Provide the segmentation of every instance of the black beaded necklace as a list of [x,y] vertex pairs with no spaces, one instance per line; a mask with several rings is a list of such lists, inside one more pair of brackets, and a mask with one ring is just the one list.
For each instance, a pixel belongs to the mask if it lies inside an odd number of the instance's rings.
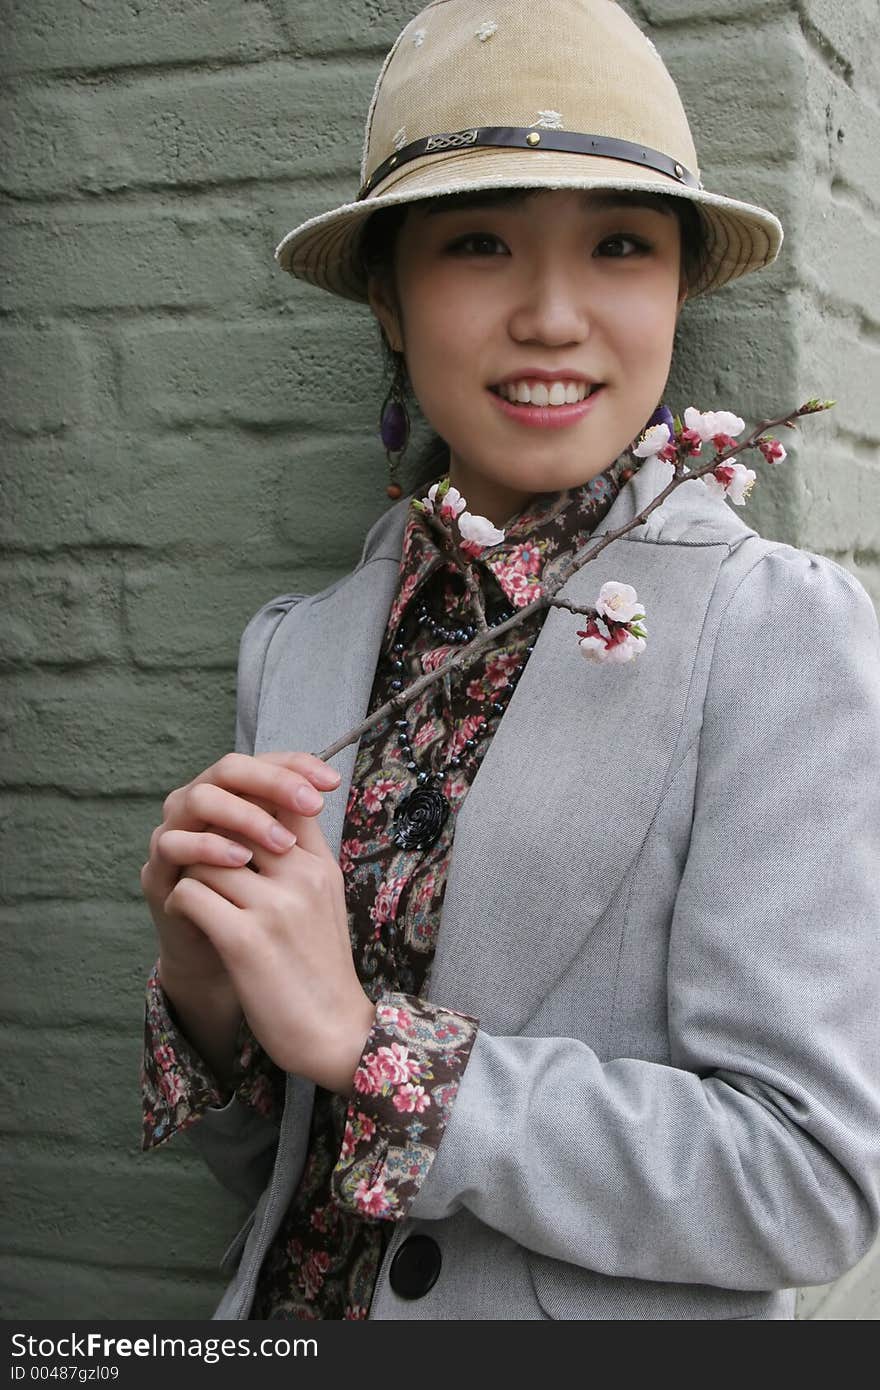
[[[464,756],[454,755],[437,773],[419,768],[412,747],[408,721],[405,716],[395,721],[398,732],[398,742],[407,761],[405,770],[416,775],[416,786],[403,794],[395,809],[391,837],[396,846],[406,850],[421,850],[431,848],[440,837],[451,807],[440,785],[447,768],[459,768],[472,756],[478,742],[474,737],[464,741]],[[478,629],[471,624],[450,628],[431,615],[423,604],[416,612],[416,624],[427,628],[445,644],[463,645],[473,640]],[[486,728],[492,715],[503,715],[530,654],[535,649],[533,644],[527,647],[525,657],[498,693],[503,698],[492,698],[486,708],[492,713],[482,716],[482,729]],[[392,668],[400,673],[405,669],[405,643],[398,641],[392,647]],[[495,627],[512,616],[515,610],[507,609],[489,622],[489,627]],[[396,692],[404,688],[404,680],[398,676],[390,681],[390,688]]]

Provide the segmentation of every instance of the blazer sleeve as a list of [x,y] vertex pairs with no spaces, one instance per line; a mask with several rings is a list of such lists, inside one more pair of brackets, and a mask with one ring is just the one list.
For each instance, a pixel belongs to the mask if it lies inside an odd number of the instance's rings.
[[784,546],[764,554],[739,583],[723,615],[713,653],[700,740],[692,834],[670,925],[668,968],[669,1065],[625,1056],[603,1061],[585,1042],[568,1037],[496,1036],[478,1028],[439,1147],[410,1204],[393,1216],[440,1221],[463,1208],[530,1250],[608,1275],[759,1290],[828,1283],[859,1262],[880,1230],[880,951],[880,643],[873,603],[852,574],[824,557]]
[[[239,1038],[239,1050],[235,1068],[236,1089],[224,1105],[209,1104],[211,1097],[203,1094],[201,1106],[184,1131],[188,1140],[221,1184],[250,1205],[255,1205],[269,1180],[277,1148],[286,1076],[266,1054],[244,1023]],[[240,642],[238,659],[235,750],[249,754],[254,752],[263,674],[268,648],[282,620],[305,595],[280,595],[263,606],[247,624]]]

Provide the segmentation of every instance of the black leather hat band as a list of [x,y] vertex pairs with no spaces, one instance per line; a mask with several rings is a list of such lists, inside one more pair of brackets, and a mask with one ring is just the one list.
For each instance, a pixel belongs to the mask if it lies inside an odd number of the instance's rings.
[[499,147],[529,150],[548,150],[605,157],[651,168],[689,187],[702,188],[702,183],[681,163],[662,153],[639,144],[607,136],[591,135],[557,129],[510,127],[472,128],[452,133],[433,135],[408,143],[377,167],[358,192],[357,200],[363,199],[389,174],[407,162],[427,154],[483,147]]

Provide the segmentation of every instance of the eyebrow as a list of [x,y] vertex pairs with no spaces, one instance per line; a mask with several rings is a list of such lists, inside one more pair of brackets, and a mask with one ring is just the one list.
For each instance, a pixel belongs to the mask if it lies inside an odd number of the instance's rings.
[[[528,200],[544,189],[501,189],[496,191],[478,190],[440,196],[427,201],[424,213],[425,217],[461,210],[491,209],[498,206],[518,209]],[[636,208],[645,208],[672,216],[672,209],[662,200],[662,195],[623,190],[606,192],[585,190],[581,200],[583,211]]]

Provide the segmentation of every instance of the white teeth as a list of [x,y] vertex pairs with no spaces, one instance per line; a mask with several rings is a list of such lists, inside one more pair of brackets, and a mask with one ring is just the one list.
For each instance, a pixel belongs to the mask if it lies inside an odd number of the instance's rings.
[[565,381],[546,382],[522,380],[501,385],[497,389],[502,396],[512,402],[539,406],[571,404],[581,401],[589,394],[592,388],[583,382]]

